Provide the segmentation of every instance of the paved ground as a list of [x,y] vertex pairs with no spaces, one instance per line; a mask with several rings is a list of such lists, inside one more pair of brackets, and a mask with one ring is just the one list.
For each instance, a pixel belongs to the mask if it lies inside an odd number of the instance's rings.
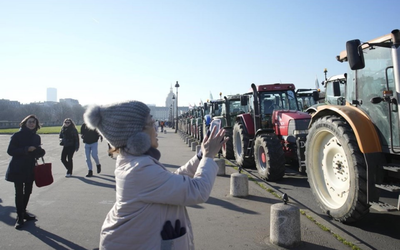
[[[115,183],[113,174],[115,161],[106,154],[107,146],[105,142],[99,144],[100,157],[103,168],[102,173],[90,178],[85,177],[87,171],[83,146],[74,157],[74,172],[72,178],[65,178],[65,170],[60,161],[61,148],[58,144],[57,135],[42,135],[43,146],[47,152],[45,158],[47,162],[52,162],[55,181],[51,186],[40,188],[34,187],[28,210],[37,216],[38,221],[28,222],[22,231],[14,230],[15,216],[13,184],[5,181],[4,177],[10,157],[6,153],[10,135],[0,135],[0,249],[98,249],[99,232],[104,219],[115,199]],[[237,171],[231,167],[226,167],[226,175],[217,177],[210,199],[206,203],[195,206],[187,207],[193,226],[196,249],[200,250],[221,249],[248,249],[252,250],[265,249],[284,249],[269,243],[270,225],[270,209],[272,205],[281,201],[253,182],[249,181],[249,196],[245,198],[238,198],[230,196],[230,174]],[[334,238],[332,234],[322,230],[305,216],[301,215],[301,244],[294,249],[351,249]],[[183,141],[179,135],[171,132],[166,134],[159,134],[160,150],[162,154],[161,161],[172,170],[182,165],[195,153]],[[337,231],[341,236],[350,241],[352,237],[343,232]]]

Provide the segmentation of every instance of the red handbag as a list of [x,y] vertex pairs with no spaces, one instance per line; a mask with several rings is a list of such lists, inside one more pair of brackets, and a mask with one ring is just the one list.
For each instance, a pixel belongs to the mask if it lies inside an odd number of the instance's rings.
[[52,164],[50,163],[45,163],[45,162],[42,156],[42,164],[38,164],[38,162],[36,162],[36,166],[34,168],[35,183],[37,187],[40,187],[47,186],[53,183],[52,166]]

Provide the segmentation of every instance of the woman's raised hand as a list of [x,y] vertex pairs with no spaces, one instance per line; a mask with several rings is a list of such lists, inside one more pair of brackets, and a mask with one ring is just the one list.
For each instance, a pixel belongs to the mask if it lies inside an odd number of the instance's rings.
[[216,132],[217,128],[215,125],[214,127],[210,134],[205,137],[201,145],[204,157],[213,158],[219,151],[224,143],[230,139],[227,137],[224,138],[225,131],[222,129],[219,130],[218,133]]

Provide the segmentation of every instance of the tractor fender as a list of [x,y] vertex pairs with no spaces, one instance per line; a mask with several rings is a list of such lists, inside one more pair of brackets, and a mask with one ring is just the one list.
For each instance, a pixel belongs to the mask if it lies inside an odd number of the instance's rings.
[[250,137],[253,137],[255,133],[254,128],[254,122],[252,116],[249,114],[241,114],[236,117],[236,121],[239,122],[240,122],[244,125],[245,129]]
[[309,127],[311,127],[314,122],[321,117],[329,115],[334,115],[339,116],[346,120],[351,127],[356,137],[358,145],[362,153],[366,154],[371,153],[382,152],[381,143],[378,135],[374,125],[367,115],[363,113],[360,109],[355,108],[351,106],[342,106],[324,105],[318,107],[316,113],[312,114],[312,118]]

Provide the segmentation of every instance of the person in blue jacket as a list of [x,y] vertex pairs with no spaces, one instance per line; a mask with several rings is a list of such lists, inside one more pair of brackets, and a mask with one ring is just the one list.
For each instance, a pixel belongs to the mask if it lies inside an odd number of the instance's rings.
[[41,137],[36,133],[40,126],[38,118],[34,115],[29,115],[22,120],[20,124],[20,130],[12,135],[7,152],[12,157],[7,170],[5,178],[7,181],[14,182],[15,190],[15,201],[17,213],[17,218],[15,226],[16,229],[22,229],[25,220],[32,220],[36,219],[34,215],[28,214],[26,210],[33,187],[34,177],[34,169],[37,159],[45,155],[45,150],[41,148]]

